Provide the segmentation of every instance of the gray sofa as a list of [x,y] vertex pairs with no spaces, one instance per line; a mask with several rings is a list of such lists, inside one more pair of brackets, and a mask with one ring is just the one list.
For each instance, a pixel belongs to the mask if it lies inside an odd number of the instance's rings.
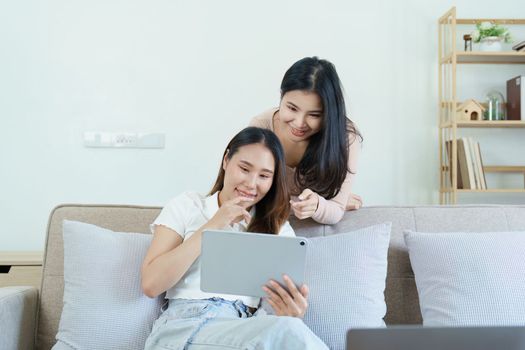
[[[309,237],[335,234],[389,221],[392,222],[392,232],[388,260],[388,272],[385,295],[388,310],[385,320],[388,325],[399,324],[418,324],[422,323],[414,278],[403,237],[403,230],[408,229],[425,232],[476,231],[480,232],[525,230],[525,206],[427,206],[405,207],[366,207],[356,211],[346,213],[344,218],[339,224],[332,226],[320,225],[308,220],[302,221],[290,220],[298,235]],[[61,205],[53,210],[49,221],[43,270],[43,278],[40,293],[35,289],[30,287],[0,288],[0,348],[4,350],[19,349],[49,349],[54,345],[62,308],[63,286],[63,260],[62,223],[64,219],[80,221],[95,224],[115,231],[148,233],[148,226],[158,214],[161,209],[156,207],[93,205]]]

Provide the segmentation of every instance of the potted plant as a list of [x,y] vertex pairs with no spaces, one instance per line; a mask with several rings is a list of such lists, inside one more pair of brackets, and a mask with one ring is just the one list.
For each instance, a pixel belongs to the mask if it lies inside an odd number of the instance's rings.
[[507,28],[503,27],[498,24],[486,21],[485,22],[477,23],[476,26],[477,29],[471,33],[472,39],[474,43],[480,43],[480,51],[501,51],[502,47],[501,42],[510,43],[512,39],[510,33]]

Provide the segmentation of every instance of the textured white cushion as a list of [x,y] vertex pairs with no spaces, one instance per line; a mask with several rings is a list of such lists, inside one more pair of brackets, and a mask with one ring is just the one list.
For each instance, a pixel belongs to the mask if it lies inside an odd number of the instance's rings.
[[92,225],[73,221],[64,221],[63,226],[64,250],[64,303],[57,336],[58,341],[52,349],[143,349],[145,341],[151,330],[151,326],[159,314],[161,298],[150,299],[142,294],[140,268],[144,257],[153,236],[139,233],[123,233],[115,232]]
[[422,233],[407,231],[404,235],[415,277],[424,326],[473,326],[477,325],[494,326],[525,325],[525,232],[506,232],[472,233],[459,232],[449,233]]
[[307,258],[307,263],[305,280],[310,289],[309,306],[304,320],[313,332],[317,335],[333,350],[345,349],[346,332],[351,328],[376,328],[385,326],[383,319],[386,312],[384,293],[387,270],[387,255],[389,244],[391,228],[391,223],[385,223],[350,232],[324,237],[311,238]]

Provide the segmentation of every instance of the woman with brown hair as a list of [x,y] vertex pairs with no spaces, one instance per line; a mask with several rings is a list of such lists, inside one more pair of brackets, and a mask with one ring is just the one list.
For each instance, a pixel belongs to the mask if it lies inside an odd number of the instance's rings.
[[200,288],[200,265],[199,261],[202,232],[207,229],[256,232],[286,236],[294,236],[293,230],[287,221],[290,210],[288,204],[289,196],[284,173],[285,164],[282,146],[273,132],[261,128],[249,127],[237,134],[226,147],[216,182],[208,196],[202,196],[193,192],[186,192],[172,200],[162,211],[152,225],[153,239],[142,266],[142,286],[144,293],[150,297],[155,297],[166,291],[168,305],[154,325],[152,332],[146,342],[146,349],[224,349],[327,349],[326,345],[301,321],[307,309],[308,286],[304,285],[297,288],[291,279],[284,277],[288,291],[272,280],[264,288],[269,303],[275,311],[275,316],[256,311],[260,305],[260,298],[203,292]]

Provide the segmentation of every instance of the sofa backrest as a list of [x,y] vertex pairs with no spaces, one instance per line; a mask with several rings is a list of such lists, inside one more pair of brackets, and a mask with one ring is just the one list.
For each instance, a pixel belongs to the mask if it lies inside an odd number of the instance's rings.
[[39,307],[36,338],[37,349],[49,350],[56,343],[55,339],[58,329],[59,322],[62,310],[64,282],[63,275],[63,261],[64,257],[63,250],[62,223],[64,219],[89,223],[112,230],[122,232],[130,232],[149,233],[149,226],[159,214],[161,208],[155,207],[150,207],[115,205],[61,205],[52,210],[48,225],[43,267],[43,274]]
[[[407,229],[424,232],[451,232],[456,231],[479,232],[525,230],[525,206],[430,206],[408,207],[366,207],[357,211],[347,212],[341,222],[332,226],[317,224],[310,220],[300,221],[292,217],[290,221],[297,234],[306,237],[313,237],[346,232],[384,222],[392,222],[392,233],[388,258],[388,271],[385,294],[387,309],[386,324],[421,324],[421,317],[416,286],[402,232]],[[48,350],[54,345],[62,308],[63,288],[63,254],[62,221],[66,219],[90,223],[119,232],[136,232],[149,233],[149,225],[156,217],[161,209],[157,207],[94,205],[61,205],[53,210],[49,219],[41,289],[37,335],[37,348]]]

